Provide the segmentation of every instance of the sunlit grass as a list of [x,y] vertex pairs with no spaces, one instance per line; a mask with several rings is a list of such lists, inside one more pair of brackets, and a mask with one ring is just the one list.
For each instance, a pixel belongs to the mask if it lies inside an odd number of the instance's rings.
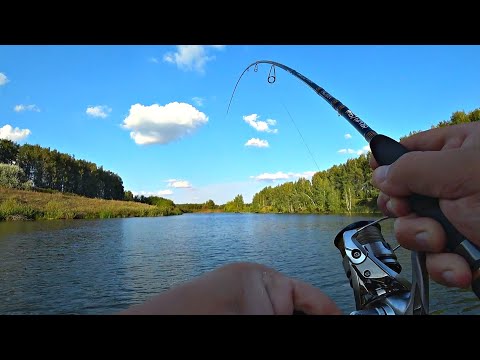
[[69,194],[40,192],[3,188],[0,187],[0,220],[29,220],[52,219],[81,219],[131,217],[162,216],[182,213],[177,209],[162,209],[158,207],[141,203],[113,200],[95,199]]

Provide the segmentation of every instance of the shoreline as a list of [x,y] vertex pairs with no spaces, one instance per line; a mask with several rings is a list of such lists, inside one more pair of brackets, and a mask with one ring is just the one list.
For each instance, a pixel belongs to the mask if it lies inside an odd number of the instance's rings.
[[91,219],[164,216],[179,215],[183,213],[176,207],[160,207],[132,201],[110,200],[83,197],[75,194],[55,193],[49,193],[26,190],[22,190],[6,188],[0,188],[0,221],[24,221],[66,219]]
[[[132,201],[110,200],[95,198],[89,198],[73,194],[43,192],[5,188],[0,188],[0,221],[31,221],[54,220],[97,219],[141,217],[155,217],[181,215],[185,213],[200,213],[204,214],[215,213],[232,213],[219,209],[203,209],[185,212],[178,206],[160,207]],[[286,213],[242,211],[241,213],[273,214],[332,215],[382,215],[379,211],[352,213]]]

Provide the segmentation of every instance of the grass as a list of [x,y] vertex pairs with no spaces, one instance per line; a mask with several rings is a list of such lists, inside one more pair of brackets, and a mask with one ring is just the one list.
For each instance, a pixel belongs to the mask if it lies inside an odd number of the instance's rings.
[[162,209],[158,207],[141,203],[113,200],[95,199],[69,194],[41,192],[4,188],[0,188],[0,220],[31,220],[54,219],[83,219],[106,218],[142,217],[151,216],[162,216],[182,213],[173,209]]

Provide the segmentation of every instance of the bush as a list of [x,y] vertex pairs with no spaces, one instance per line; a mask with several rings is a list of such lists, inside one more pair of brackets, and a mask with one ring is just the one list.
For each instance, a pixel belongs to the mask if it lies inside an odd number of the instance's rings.
[[16,199],[10,198],[0,203],[0,220],[12,220],[27,219],[32,220],[36,218],[36,212],[33,208],[28,205],[20,203]]
[[33,185],[31,181],[27,181],[24,171],[17,165],[3,164],[3,162],[0,166],[0,186],[8,188],[22,189],[26,190],[30,189]]

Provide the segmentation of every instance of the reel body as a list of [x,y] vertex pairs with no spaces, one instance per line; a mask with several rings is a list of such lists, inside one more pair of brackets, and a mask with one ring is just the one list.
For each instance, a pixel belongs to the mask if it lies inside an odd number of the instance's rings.
[[350,315],[427,315],[429,311],[429,285],[425,262],[425,254],[411,251],[412,271],[412,278],[411,282],[400,275],[402,267],[390,245],[382,236],[380,222],[389,217],[385,217],[375,221],[361,221],[350,224],[339,232],[335,238],[334,243],[339,250],[343,258],[343,267],[354,293],[356,308]]

